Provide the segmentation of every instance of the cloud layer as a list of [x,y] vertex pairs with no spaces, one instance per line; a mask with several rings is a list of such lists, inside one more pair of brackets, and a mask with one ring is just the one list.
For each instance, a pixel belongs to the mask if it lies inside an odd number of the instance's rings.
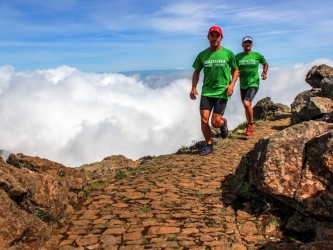
[[[37,70],[30,72],[17,71],[11,66],[0,66],[0,148],[16,153],[20,152],[29,155],[34,155],[50,159],[72,167],[101,160],[107,156],[121,154],[129,158],[135,159],[148,155],[156,155],[172,153],[184,145],[190,145],[192,141],[202,140],[198,108],[199,100],[194,101],[190,100],[189,95],[191,84],[191,71],[157,72],[152,71],[148,74],[130,73],[125,74],[107,73],[88,73],[66,66],[44,70]],[[274,102],[290,105],[298,93],[311,88],[304,80],[305,75],[312,66],[324,63],[333,66],[333,61],[328,59],[319,59],[309,64],[297,64],[271,68],[267,80],[263,82],[254,102],[269,95]],[[230,127],[234,127],[244,121],[244,112],[240,102],[238,90],[228,104],[225,116],[228,118]]]

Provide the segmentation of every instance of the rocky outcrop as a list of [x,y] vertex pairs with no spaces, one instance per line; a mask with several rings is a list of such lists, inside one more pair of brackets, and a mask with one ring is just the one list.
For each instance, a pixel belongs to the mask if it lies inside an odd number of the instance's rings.
[[271,99],[270,97],[267,97],[260,100],[259,100],[253,108],[253,112],[254,118],[255,120],[270,119],[274,120],[284,118],[290,117],[291,116],[291,112],[290,108],[286,105],[279,103],[274,103]]
[[296,96],[295,101],[291,104],[292,120],[293,124],[299,123],[303,121],[316,120],[321,120],[329,122],[332,122],[333,104],[332,97],[333,99],[333,68],[324,64],[319,66],[315,66],[308,72],[305,80],[312,88],[311,90],[305,91]]
[[6,156],[0,158],[0,200],[1,204],[0,209],[1,214],[0,223],[0,246],[12,249],[24,249],[24,243],[29,242],[30,247],[35,245],[35,249],[50,236],[51,230],[48,223],[54,223],[63,218],[72,211],[78,202],[83,189],[84,177],[80,170],[66,167],[60,164],[44,159],[37,157],[32,157],[21,154],[2,154]]
[[[236,194],[240,197],[245,197],[244,192],[250,197],[260,197],[264,200],[273,199],[278,205],[280,209],[289,210],[289,215],[285,217],[283,226],[284,230],[302,235],[309,235],[304,239],[307,244],[269,243],[262,249],[287,249],[295,247],[307,249],[328,249],[332,246],[333,218],[333,124],[333,103],[332,98],[333,68],[326,65],[312,67],[306,77],[306,81],[313,89],[298,94],[291,106],[293,125],[273,135],[260,139],[249,153],[243,157],[232,180],[232,185]],[[259,111],[265,109],[260,106],[271,106],[270,99],[263,99],[259,104]],[[273,209],[266,201],[265,209]],[[259,193],[249,195],[249,190]]]
[[[27,212],[19,207],[17,203],[10,198],[6,192],[2,189],[0,189],[0,202],[1,200],[0,213],[1,216],[0,221],[0,249],[25,249],[25,243],[29,242],[33,248],[34,246],[38,249],[37,247],[41,245],[48,239],[51,232],[50,228],[46,223],[39,219],[33,214]],[[0,162],[0,168],[2,165]],[[32,248],[26,248],[31,250]]]
[[85,172],[85,175],[88,182],[94,180],[103,179],[107,179],[112,176],[118,171],[121,171],[125,169],[130,169],[134,168],[138,166],[140,161],[134,161],[125,157],[126,156],[120,155],[113,155],[115,156],[111,156],[104,158],[101,162],[97,162],[89,164],[82,165],[80,168]]
[[331,189],[333,182],[333,124],[315,121],[311,121],[290,127],[270,137],[261,139],[246,157],[244,157],[238,168],[236,175],[242,179],[246,176],[249,181],[256,186],[259,191],[273,197],[282,202],[291,206],[300,212],[324,217],[333,218],[333,190]]
[[333,99],[333,68],[327,65],[323,64],[318,66],[313,66],[309,72],[307,74],[305,80],[312,88],[320,88],[322,91],[324,96],[329,97],[327,98]]

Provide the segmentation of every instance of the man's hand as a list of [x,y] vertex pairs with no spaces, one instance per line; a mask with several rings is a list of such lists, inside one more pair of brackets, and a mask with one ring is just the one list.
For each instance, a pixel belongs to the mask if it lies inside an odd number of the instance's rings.
[[227,88],[227,96],[231,96],[233,94],[234,88],[232,85],[228,85]]
[[266,80],[267,77],[265,72],[262,72],[261,74],[261,78],[262,80]]
[[194,87],[192,87],[192,89],[190,93],[190,98],[193,100],[195,100],[197,95],[198,95],[197,89]]

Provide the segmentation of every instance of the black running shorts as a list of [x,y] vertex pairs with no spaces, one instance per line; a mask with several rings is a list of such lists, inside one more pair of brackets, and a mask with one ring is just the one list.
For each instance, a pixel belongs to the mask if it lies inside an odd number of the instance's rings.
[[241,95],[241,100],[246,100],[252,102],[252,100],[253,100],[255,96],[258,91],[258,88],[252,87],[245,89],[240,89]]
[[215,98],[211,97],[201,96],[200,105],[200,110],[210,110],[210,112],[213,108],[213,112],[219,114],[223,115],[225,111],[228,100],[228,99],[219,98]]

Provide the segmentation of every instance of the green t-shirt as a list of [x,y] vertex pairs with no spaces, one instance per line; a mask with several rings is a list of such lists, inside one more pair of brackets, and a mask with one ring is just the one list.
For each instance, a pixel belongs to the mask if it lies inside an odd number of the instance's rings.
[[230,50],[226,48],[222,47],[221,49],[216,51],[212,51],[208,48],[200,52],[197,56],[193,64],[194,69],[199,72],[204,68],[204,76],[202,90],[202,96],[218,98],[230,99],[230,96],[226,96],[226,88],[230,83],[232,78],[231,75],[231,69],[234,70],[237,68],[237,65],[234,53]]
[[240,88],[242,89],[246,89],[250,87],[256,87],[258,88],[260,83],[260,79],[258,71],[259,67],[259,63],[263,65],[266,64],[266,60],[265,60],[264,56],[257,52],[251,52],[249,55],[243,52],[236,55],[237,64],[240,71]]

